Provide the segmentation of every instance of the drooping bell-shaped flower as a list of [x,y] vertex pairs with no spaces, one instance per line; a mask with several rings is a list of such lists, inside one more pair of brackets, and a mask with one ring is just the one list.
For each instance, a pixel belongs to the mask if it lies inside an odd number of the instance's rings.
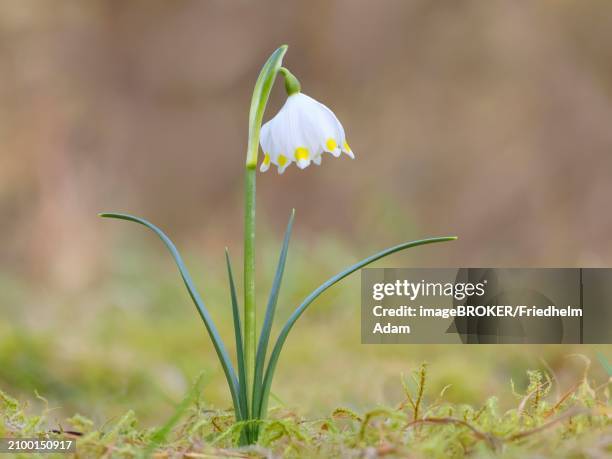
[[264,155],[260,168],[262,172],[267,171],[271,164],[277,165],[279,173],[283,173],[290,164],[295,162],[300,169],[304,169],[313,162],[317,165],[321,164],[322,155],[325,151],[338,158],[343,152],[353,159],[354,155],[347,142],[344,130],[334,113],[328,107],[299,91],[299,82],[296,90],[286,83],[289,95],[285,103],[278,113],[261,127],[260,142]]

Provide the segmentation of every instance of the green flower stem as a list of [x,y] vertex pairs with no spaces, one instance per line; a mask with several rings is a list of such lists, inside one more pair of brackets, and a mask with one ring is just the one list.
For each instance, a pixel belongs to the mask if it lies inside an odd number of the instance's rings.
[[252,386],[254,379],[254,375],[256,348],[256,313],[255,290],[255,224],[256,202],[256,169],[247,167],[245,178],[245,219],[244,242],[244,350],[246,381],[247,406],[251,406],[248,402],[252,390]]
[[[256,311],[255,288],[255,225],[256,203],[256,170],[259,148],[260,133],[264,112],[276,77],[282,64],[282,60],[287,50],[287,46],[283,45],[273,52],[261,69],[253,91],[249,115],[249,133],[246,160],[245,183],[244,267],[244,352],[246,379],[247,406],[251,406],[250,397],[253,392],[256,351]],[[254,413],[248,412],[247,419]]]

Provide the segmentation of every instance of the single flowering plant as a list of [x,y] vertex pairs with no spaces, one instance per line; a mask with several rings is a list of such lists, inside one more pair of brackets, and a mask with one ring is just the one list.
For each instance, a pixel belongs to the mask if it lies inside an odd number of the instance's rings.
[[[293,163],[302,170],[312,163],[320,165],[325,152],[336,158],[343,153],[354,159],[354,154],[347,142],[343,126],[328,107],[301,92],[301,85],[295,76],[281,64],[288,46],[281,46],[272,54],[264,65],[256,82],[251,101],[245,173],[245,186],[244,265],[243,269],[244,289],[242,315],[229,254],[226,249],[226,261],[236,349],[235,366],[217,329],[175,245],[159,228],[146,220],[128,214],[102,213],[102,217],[121,219],[142,224],[157,234],[171,253],[184,283],[210,337],[226,378],[234,410],[239,444],[251,444],[257,441],[261,426],[266,419],[270,392],[277,364],[285,342],[294,324],[315,299],[330,287],[356,271],[388,255],[409,248],[427,244],[454,240],[456,237],[439,237],[406,242],[383,250],[345,269],[320,285],[299,304],[281,329],[270,351],[269,347],[273,322],[287,257],[289,243],[295,212],[291,213],[281,248],[275,276],[270,290],[262,326],[257,330],[257,313],[255,293],[255,241],[256,177],[260,143],[263,154],[259,169],[265,173],[273,164],[281,174]],[[278,113],[262,126],[263,115],[275,80],[279,74],[284,78],[287,100]]]

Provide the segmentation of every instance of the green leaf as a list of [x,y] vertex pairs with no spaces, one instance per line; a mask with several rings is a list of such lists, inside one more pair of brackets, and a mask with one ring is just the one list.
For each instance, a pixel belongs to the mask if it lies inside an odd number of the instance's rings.
[[247,391],[243,343],[242,336],[242,331],[240,315],[236,290],[234,280],[228,248],[225,248],[225,254],[231,295],[232,311],[234,325],[235,341],[237,358],[238,376],[239,400],[244,419],[248,419],[249,416],[247,398]]
[[182,278],[191,298],[195,305],[208,332],[223,369],[230,391],[237,418],[242,418],[242,414],[238,398],[238,384],[234,369],[223,342],[213,321],[205,305],[193,283],[190,275],[174,243],[156,226],[146,220],[128,214],[108,213],[102,213],[98,215],[105,218],[114,218],[138,223],[152,230],[162,241],[170,251],[178,268]]
[[267,306],[266,313],[259,340],[256,357],[255,374],[253,392],[253,413],[258,413],[261,405],[262,388],[262,380],[269,340],[274,319],[279,292],[285,267],[289,243],[295,215],[295,208],[291,213],[285,234],[274,280],[272,286]]
[[322,284],[307,297],[296,309],[290,317],[279,334],[270,357],[263,383],[262,394],[262,400],[258,414],[258,418],[262,418],[266,415],[269,395],[272,381],[280,354],[288,335],[295,323],[313,301],[326,290],[338,282],[354,272],[382,258],[399,251],[417,246],[440,242],[452,241],[458,239],[455,237],[439,237],[408,242],[391,247],[375,254],[347,268],[343,271],[332,277]]
[[604,355],[598,352],[596,354],[598,359],[610,377],[612,377],[612,365],[610,365]]
[[204,375],[202,372],[193,386],[176,408],[173,414],[162,427],[155,431],[143,453],[143,457],[147,458],[151,456],[156,448],[163,444],[166,440],[168,435],[191,405],[196,401],[202,389],[204,379]]
[[282,45],[272,53],[262,68],[255,85],[252,97],[249,115],[249,135],[246,164],[247,168],[255,168],[257,163],[257,153],[258,155],[260,129],[266,105],[273,85],[278,72],[281,67],[283,58],[287,50],[287,45]]

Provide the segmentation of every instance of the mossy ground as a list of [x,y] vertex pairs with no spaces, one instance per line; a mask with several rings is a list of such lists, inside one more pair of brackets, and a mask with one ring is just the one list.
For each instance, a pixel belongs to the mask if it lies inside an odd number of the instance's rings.
[[523,393],[516,393],[517,407],[501,413],[496,397],[491,397],[480,407],[448,403],[444,399],[444,393],[430,394],[427,390],[427,370],[425,365],[403,381],[404,397],[393,407],[379,407],[362,413],[339,407],[329,416],[316,419],[305,419],[296,412],[279,407],[273,409],[269,420],[261,423],[261,436],[257,445],[239,448],[235,446],[243,426],[235,423],[231,412],[209,408],[202,396],[199,385],[195,385],[170,419],[160,428],[142,429],[133,411],[129,411],[119,419],[101,426],[78,414],[58,425],[50,425],[49,412],[29,416],[20,402],[0,392],[0,410],[3,422],[0,431],[2,437],[26,437],[43,436],[71,438],[77,441],[77,457],[119,457],[124,458],[165,457],[353,457],[357,458],[398,457],[431,458],[491,457],[520,458],[531,457],[586,458],[612,457],[612,410],[610,404],[609,380],[595,387],[589,382],[588,374],[558,398],[549,396],[554,383],[549,375],[536,371],[529,372],[529,384]]
[[[438,346],[365,346],[360,344],[358,275],[323,295],[297,324],[287,342],[273,387],[271,418],[262,425],[259,445],[246,449],[235,449],[240,426],[234,425],[224,380],[210,344],[170,261],[154,239],[128,244],[108,256],[112,269],[82,292],[60,293],[0,272],[3,302],[0,318],[0,391],[0,436],[46,435],[50,430],[77,431],[78,457],[142,457],[147,452],[156,457],[403,457],[426,458],[461,457],[546,457],[591,458],[612,457],[612,427],[608,375],[595,359],[596,351],[611,357],[612,346],[538,346],[534,345]],[[296,303],[328,276],[360,257],[337,240],[318,237],[316,246],[299,240],[292,244],[278,311],[278,322],[285,321]],[[186,260],[231,351],[231,314],[221,251],[216,259],[193,252]],[[261,303],[277,259],[277,242],[259,251]],[[410,253],[393,259],[397,265],[416,264]],[[190,389],[203,371],[202,384],[196,392]],[[423,360],[429,362],[425,374],[420,371]]]

